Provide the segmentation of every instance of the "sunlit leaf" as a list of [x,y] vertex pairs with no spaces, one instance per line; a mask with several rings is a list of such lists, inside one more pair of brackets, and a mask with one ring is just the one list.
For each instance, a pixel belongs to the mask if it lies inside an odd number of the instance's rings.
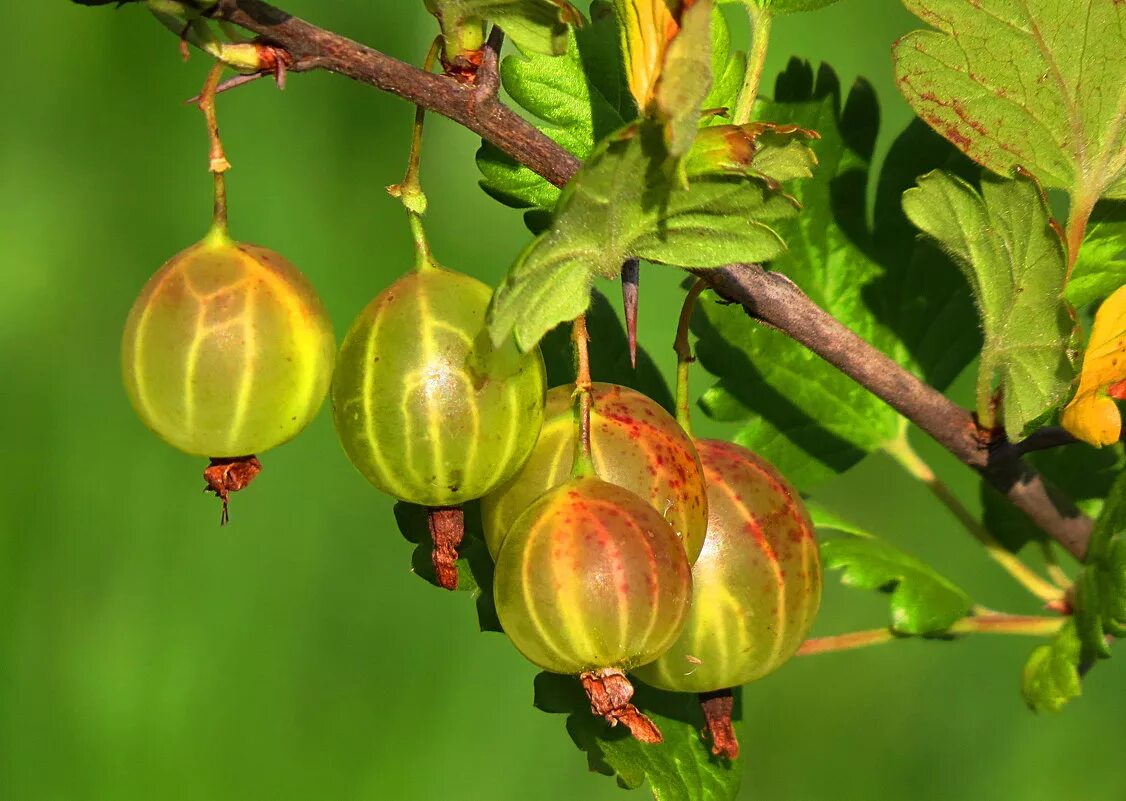
[[[872,537],[850,536],[822,541],[821,546],[822,562],[825,570],[842,570],[842,583],[864,589],[888,592],[891,612],[891,629],[899,633],[913,635],[931,635],[941,633],[970,612],[973,603],[969,595],[929,566],[885,541]],[[827,527],[839,528],[830,522]]]
[[1012,442],[1021,439],[1028,424],[1059,404],[1073,375],[1066,348],[1073,328],[1063,296],[1066,259],[1064,245],[1050,218],[1047,203],[1035,181],[1025,175],[1007,179],[983,174],[981,194],[965,181],[940,171],[919,178],[918,187],[904,192],[903,205],[909,219],[957,261],[971,287],[981,316],[985,336],[978,381],[977,412],[984,424],[993,419],[992,394],[994,383],[999,380],[1002,396],[1004,429]]
[[1126,60],[1126,5],[1118,0],[905,0],[906,7],[936,29],[909,33],[894,46],[897,83],[916,113],[973,159],[1003,177],[1019,166],[1031,171],[1045,186],[1068,190],[1074,201],[1089,208],[1099,196],[1126,198]]

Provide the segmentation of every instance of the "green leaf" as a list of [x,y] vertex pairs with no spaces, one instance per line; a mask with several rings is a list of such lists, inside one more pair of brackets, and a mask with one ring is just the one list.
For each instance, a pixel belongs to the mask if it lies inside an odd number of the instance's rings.
[[1074,373],[1066,350],[1073,325],[1062,297],[1067,255],[1057,230],[1052,226],[1046,200],[1035,181],[1022,175],[1008,180],[984,174],[981,195],[965,181],[941,172],[933,172],[919,179],[918,186],[903,195],[903,206],[911,221],[939,244],[961,267],[971,287],[981,315],[985,338],[979,371],[977,413],[986,426],[993,419],[992,392],[997,376],[1002,391],[1004,428],[1011,442],[1021,439],[1027,426],[1062,401]]
[[[856,83],[841,111],[839,82],[830,68],[823,66],[815,79],[811,67],[795,60],[778,79],[774,101],[759,104],[762,119],[819,131],[821,138],[810,145],[820,163],[812,178],[791,188],[803,207],[798,218],[774,225],[790,250],[769,266],[791,278],[812,300],[872,344],[941,388],[954,378],[977,351],[976,323],[964,280],[945,257],[930,248],[930,262],[914,264],[905,257],[914,247],[915,235],[899,207],[899,194],[918,174],[897,174],[898,163],[925,168],[946,164],[953,149],[940,139],[909,129],[892,150],[903,158],[889,163],[879,184],[877,230],[870,230],[865,215],[869,168],[880,117],[873,92],[865,82]],[[897,432],[898,415],[882,401],[782,333],[755,324],[740,308],[704,302],[694,321],[700,361],[719,381],[701,399],[705,411],[716,420],[744,422],[734,439],[777,465],[799,489],[808,490],[838,471],[846,470]],[[698,137],[698,146],[707,141],[707,130]]]
[[[464,504],[465,522],[465,536],[459,549],[458,570],[458,591],[466,593],[475,601],[481,631],[502,631],[493,600],[493,562],[485,542],[478,500]],[[412,570],[420,579],[440,588],[431,557],[432,543],[428,522],[427,508],[400,501],[394,507],[395,522],[404,538],[415,545],[411,560]]]
[[[1081,444],[1030,453],[1024,459],[1045,479],[1056,502],[1063,509],[1073,500],[1081,511],[1093,517],[1098,517],[1105,498],[1115,480],[1126,467],[1126,457],[1122,443],[1099,449]],[[983,480],[980,486],[984,526],[1010,551],[1017,552],[1030,542],[1043,542],[1048,540],[1048,535],[994,488]]]
[[428,9],[440,19],[444,33],[448,35],[471,20],[485,20],[499,25],[505,33],[522,51],[553,55],[559,55],[566,49],[568,24],[581,24],[582,18],[578,11],[565,0],[426,0]]
[[552,226],[524,250],[494,295],[487,320],[492,338],[499,343],[512,333],[521,349],[532,349],[549,329],[580,314],[588,307],[593,277],[616,278],[624,261],[632,257],[688,268],[709,268],[735,262],[767,259],[781,253],[785,245],[769,224],[796,213],[790,198],[768,188],[765,182],[744,176],[689,172],[690,188],[674,187],[660,168],[667,160],[660,125],[644,122],[630,125],[600,144],[565,190],[556,208]]
[[1079,308],[1107,297],[1126,282],[1126,201],[1102,201],[1096,206],[1088,224],[1087,230],[1066,288],[1066,297],[1075,307]]
[[[567,730],[577,746],[586,753],[589,770],[615,777],[622,787],[635,790],[648,780],[650,790],[657,801],[729,801],[737,796],[742,776],[742,757],[732,761],[712,757],[709,747],[701,738],[704,720],[695,695],[663,692],[637,682],[633,701],[661,730],[665,741],[657,746],[639,743],[620,727],[612,729],[602,720],[591,715],[588,701],[576,678],[541,672],[535,679],[535,705],[544,712],[567,714]],[[736,689],[735,725],[737,733],[741,727],[741,693]]]
[[924,563],[878,538],[851,536],[823,541],[820,547],[824,569],[842,571],[842,584],[864,589],[879,590],[890,594],[891,621],[890,628],[897,633],[912,635],[935,635],[943,632],[970,612],[974,602],[965,592]]
[[[503,87],[515,102],[543,122],[537,126],[553,140],[580,159],[587,159],[597,142],[636,117],[637,112],[625,80],[613,12],[606,3],[596,2],[591,7],[591,23],[580,30],[571,29],[565,54],[557,59],[546,55],[508,56],[502,61],[500,73]],[[518,164],[491,144],[484,143],[477,155],[477,164],[483,176],[481,183],[486,192],[505,204],[519,208],[553,209],[561,191],[525,166]]]
[[1126,198],[1126,108],[1121,87],[1126,86],[1126,5],[1118,0],[978,0],[904,0],[908,9],[938,30],[911,32],[894,46],[896,82],[916,113],[981,165],[1006,177],[1018,166],[1031,171],[1046,186],[1067,190],[1075,201],[1089,205],[1101,196]]
[[1035,712],[1059,712],[1067,702],[1081,694],[1081,684],[1079,670],[1081,645],[1073,620],[1067,620],[1049,644],[1041,645],[1034,650],[1023,669],[1021,684],[1021,692],[1026,703]]
[[1108,658],[1111,654],[1106,638],[1108,634],[1118,637],[1126,636],[1126,472],[1118,477],[1109,493],[1104,507],[1096,522],[1085,559],[1085,565],[1076,581],[1074,617],[1077,631],[1083,644],[1085,657]]

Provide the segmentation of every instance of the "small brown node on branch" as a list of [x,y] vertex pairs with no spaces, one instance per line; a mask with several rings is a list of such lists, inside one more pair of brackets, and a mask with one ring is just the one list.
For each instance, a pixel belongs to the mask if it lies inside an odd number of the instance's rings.
[[255,44],[260,62],[260,72],[273,74],[276,86],[280,89],[284,89],[285,85],[287,70],[291,68],[295,62],[294,58],[286,49],[255,40]]
[[734,705],[734,698],[730,688],[716,691],[699,694],[699,700],[707,725],[706,733],[712,744],[711,749],[713,755],[733,760],[739,756],[739,746],[732,722],[732,716]]
[[448,590],[456,590],[458,586],[458,571],[456,563],[459,555],[459,549],[464,536],[464,509],[458,505],[453,507],[432,507],[428,509],[428,521],[430,533],[433,541],[432,561],[439,585]]
[[634,688],[624,673],[614,668],[606,668],[595,671],[586,672],[580,675],[580,680],[590,702],[592,713],[606,720],[611,726],[624,725],[636,739],[643,743],[656,744],[663,742],[663,736],[656,725],[630,702],[634,693]]
[[229,521],[229,514],[228,510],[230,493],[242,490],[261,472],[262,466],[258,458],[253,456],[211,458],[209,466],[202,472],[207,485],[204,492],[211,492],[222,500],[221,526],[225,526]]
[[443,53],[441,60],[444,74],[455,79],[462,84],[470,86],[476,84],[478,72],[485,55],[485,47],[474,50],[466,51],[460,53],[452,59],[447,59]]

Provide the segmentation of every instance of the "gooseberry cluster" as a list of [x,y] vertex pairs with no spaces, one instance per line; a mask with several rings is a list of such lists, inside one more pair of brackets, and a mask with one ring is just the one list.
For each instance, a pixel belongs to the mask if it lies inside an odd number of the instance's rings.
[[128,317],[123,344],[124,384],[141,419],[167,442],[188,453],[209,457],[208,487],[222,498],[225,523],[228,494],[245,486],[261,468],[255,454],[286,442],[308,425],[331,388],[333,421],[347,457],[376,488],[404,502],[428,507],[436,575],[442,587],[457,588],[457,551],[464,529],[463,504],[479,498],[488,550],[495,561],[494,598],[499,622],[517,649],[543,670],[578,676],[596,714],[645,742],[661,742],[659,729],[630,703],[633,692],[627,673],[661,689],[701,694],[714,753],[733,758],[738,748],[730,724],[731,688],[765,676],[794,654],[810,627],[820,601],[821,574],[811,523],[798,495],[770,465],[737,444],[691,437],[687,409],[687,322],[699,288],[689,292],[679,331],[678,417],[633,388],[591,381],[585,320],[575,320],[576,381],[548,390],[539,349],[521,353],[512,341],[496,347],[484,325],[492,291],[478,280],[435,263],[420,222],[426,201],[417,182],[421,113],[406,179],[391,192],[404,200],[419,253],[415,267],[376,296],[354,321],[337,354],[328,315],[310,283],[282,257],[268,249],[236,242],[227,234],[223,155],[214,120],[215,69],[201,98],[211,136],[217,207],[211,231],[202,241],[172,258],[149,280]]

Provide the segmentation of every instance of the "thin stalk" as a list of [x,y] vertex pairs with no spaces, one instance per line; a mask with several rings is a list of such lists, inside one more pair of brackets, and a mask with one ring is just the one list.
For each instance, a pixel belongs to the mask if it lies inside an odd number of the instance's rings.
[[677,355],[676,418],[682,429],[691,437],[692,436],[689,394],[689,377],[690,365],[695,361],[689,340],[689,325],[695,306],[695,302],[707,285],[702,279],[698,279],[691,287],[686,295],[680,314],[674,348]]
[[964,506],[945,483],[939,479],[931,468],[911,446],[904,426],[897,438],[884,443],[882,447],[908,474],[925,484],[932,493],[955,517],[971,535],[983,545],[988,555],[1033,595],[1046,602],[1058,601],[1063,596],[1060,589],[1037,574],[1013,554],[1004,548],[993,536]]
[[1073,583],[1071,579],[1061,567],[1058,561],[1054,546],[1051,541],[1043,540],[1041,546],[1047,572],[1051,580],[1065,592],[1071,587]]
[[733,124],[740,125],[749,122],[753,114],[753,110],[765,64],[771,27],[771,16],[768,10],[749,2],[747,7],[751,30],[751,44],[745,76],[733,117]]
[[[1066,618],[996,614],[985,616],[971,616],[959,620],[939,636],[974,634],[980,633],[1048,637],[1056,633],[1064,623]],[[799,648],[798,655],[811,655],[862,648],[908,638],[887,628],[880,628],[806,640]]]
[[596,476],[591,447],[591,425],[590,421],[592,402],[591,390],[592,384],[589,357],[589,335],[585,315],[581,315],[572,324],[572,336],[576,365],[576,376],[574,396],[574,408],[578,435],[571,474],[573,478]]
[[1072,269],[1077,259],[1078,254],[1085,235],[1087,225],[1095,203],[1094,199],[1072,197],[1068,218],[1065,238],[1068,251],[1068,257],[1067,278],[1070,278]]
[[226,157],[219,133],[215,102],[216,93],[225,65],[217,60],[210,70],[200,94],[198,105],[205,118],[209,140],[209,171],[213,174],[214,190],[213,221],[210,235],[225,239],[228,235],[228,212],[225,173],[231,166]]
[[[411,143],[406,174],[401,182],[388,188],[388,192],[401,200],[407,211],[410,226],[416,249],[416,260],[415,269],[420,271],[436,267],[421,216],[426,212],[428,202],[420,182],[420,163],[425,120],[425,109],[418,104],[412,129]],[[424,61],[423,70],[429,73],[433,68],[441,48],[441,37],[437,37],[433,42]]]

